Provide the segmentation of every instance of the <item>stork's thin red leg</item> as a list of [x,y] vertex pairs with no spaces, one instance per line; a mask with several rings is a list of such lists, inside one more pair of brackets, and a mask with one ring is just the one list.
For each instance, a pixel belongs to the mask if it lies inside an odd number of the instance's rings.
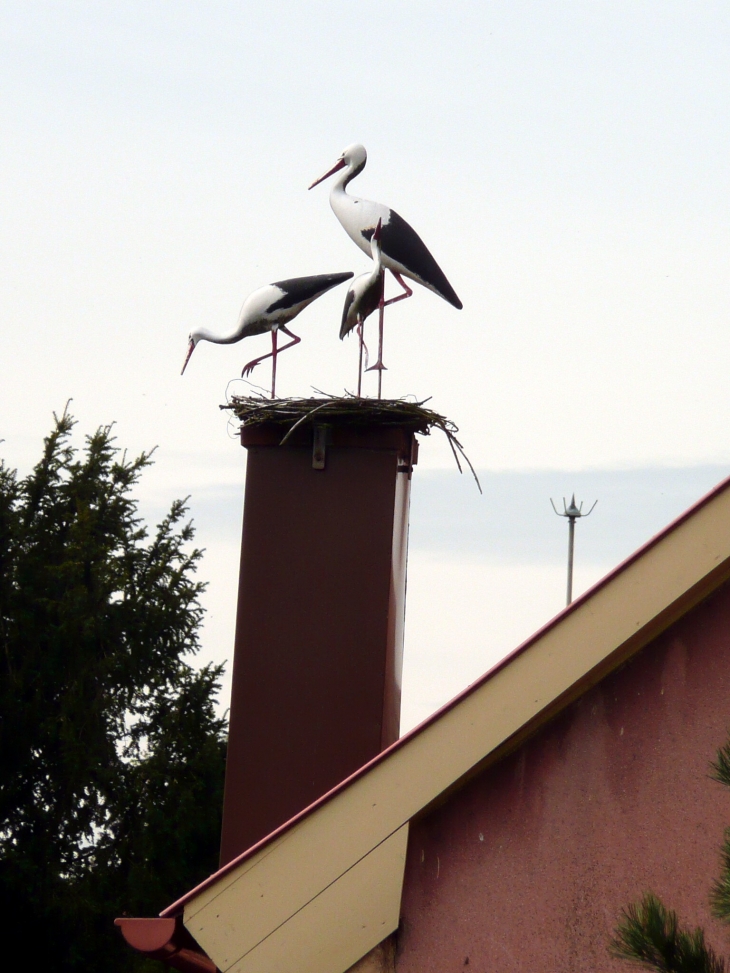
[[244,377],[251,373],[256,366],[263,361],[276,355],[276,348],[275,329],[272,329],[272,351],[253,360],[244,365],[241,374]]
[[277,338],[278,328],[272,328],[272,372],[271,395],[272,401],[275,397],[276,374],[278,351],[277,347],[278,337]]
[[357,395],[361,398],[361,391],[363,367],[363,358],[364,356],[365,368],[367,371],[369,360],[369,354],[367,346],[364,340],[364,321],[360,321],[356,329],[359,341],[359,363],[358,374]]
[[382,399],[382,373],[385,367],[382,361],[383,340],[384,332],[384,308],[385,310],[384,293],[379,303],[379,331],[378,360],[375,367],[378,369],[378,399]]
[[367,371],[378,370],[378,398],[382,398],[382,371],[386,369],[382,361],[383,340],[384,326],[384,310],[386,303],[381,295],[379,306],[379,331],[378,354],[378,359],[376,363],[368,368]]
[[276,371],[276,363],[277,355],[281,353],[285,350],[292,347],[300,342],[301,338],[297,336],[288,330],[285,325],[280,325],[279,329],[289,336],[292,340],[288,343],[280,347],[277,352],[274,353],[274,359],[272,385],[272,398],[274,398],[274,390]]
[[382,358],[384,323],[384,311],[385,307],[411,297],[413,292],[411,288],[407,285],[400,274],[391,270],[391,272],[398,283],[402,286],[404,293],[387,300],[382,295],[379,305],[379,348],[378,361],[367,370],[378,370],[378,398],[381,398],[382,386],[382,371],[386,368],[383,363]]
[[386,368],[382,361],[383,338],[384,326],[384,314],[385,302],[382,294],[379,304],[379,331],[378,354],[378,360],[374,365],[367,369],[367,371],[374,370],[378,370],[378,399],[382,398],[382,371]]
[[397,296],[386,301],[385,302],[384,306],[390,305],[411,297],[413,293],[412,289],[407,285],[400,274],[391,270],[392,274],[398,282],[404,288],[404,293]]
[[359,360],[358,373],[357,392],[357,396],[361,397],[362,374],[364,341],[363,336],[363,322],[360,322],[357,326],[357,331],[359,342]]
[[[242,377],[247,376],[261,362],[269,357],[273,357],[272,368],[272,398],[275,398],[276,362],[278,354],[300,342],[302,339],[295,335],[282,325],[278,325],[278,328],[272,328],[272,352],[268,353],[253,360],[244,366],[242,372]],[[277,331],[280,330],[287,334],[293,340],[283,346],[277,347]]]
[[279,329],[290,337],[292,341],[278,349],[279,354],[280,353],[289,348],[301,342],[302,339],[290,331],[283,325],[279,325]]

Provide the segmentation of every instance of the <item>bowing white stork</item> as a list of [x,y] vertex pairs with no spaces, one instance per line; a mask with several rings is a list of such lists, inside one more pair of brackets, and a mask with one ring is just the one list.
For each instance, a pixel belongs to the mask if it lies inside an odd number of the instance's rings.
[[[275,398],[276,371],[278,354],[300,342],[301,338],[292,333],[286,326],[292,320],[306,307],[330,289],[353,277],[353,272],[340,273],[287,279],[263,286],[250,294],[243,303],[236,328],[228,335],[218,335],[203,327],[190,333],[188,349],[181,373],[182,375],[198,342],[203,340],[219,344],[235,343],[247,337],[271,331],[272,351],[249,362],[243,367],[242,377],[250,374],[256,365],[267,358],[272,357],[272,377],[271,398]],[[293,340],[280,347],[277,346],[277,337],[279,329]]]

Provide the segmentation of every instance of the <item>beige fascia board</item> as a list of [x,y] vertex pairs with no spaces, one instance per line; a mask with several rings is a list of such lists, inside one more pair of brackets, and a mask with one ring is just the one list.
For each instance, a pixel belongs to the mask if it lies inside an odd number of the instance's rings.
[[[654,637],[666,625],[728,577],[730,570],[730,490],[726,487],[654,542],[542,632],[430,722],[387,753],[272,841],[186,899],[184,923],[199,942],[195,918],[205,912],[213,950],[214,923],[233,924],[241,935],[241,955],[277,932],[288,920],[421,811],[515,737],[537,723]],[[332,931],[344,919],[333,900]],[[237,902],[233,912],[226,902]]]
[[201,910],[186,926],[223,973],[343,973],[398,928],[401,894],[407,847],[408,825],[404,825],[261,941],[252,947],[241,926],[250,902],[241,882],[220,906]]

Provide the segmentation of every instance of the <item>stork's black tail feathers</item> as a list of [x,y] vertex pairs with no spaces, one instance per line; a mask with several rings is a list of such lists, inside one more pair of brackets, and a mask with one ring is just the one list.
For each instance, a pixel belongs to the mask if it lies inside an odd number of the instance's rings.
[[435,259],[415,230],[395,211],[391,210],[389,221],[382,226],[382,241],[381,246],[383,254],[400,264],[402,268],[401,272],[424,285],[456,308],[462,310],[462,303]]
[[274,286],[280,287],[285,294],[277,302],[267,309],[268,313],[285,308],[292,307],[304,301],[313,300],[332,288],[353,277],[353,272],[344,272],[340,273],[317,275],[306,277],[294,278],[273,282]]

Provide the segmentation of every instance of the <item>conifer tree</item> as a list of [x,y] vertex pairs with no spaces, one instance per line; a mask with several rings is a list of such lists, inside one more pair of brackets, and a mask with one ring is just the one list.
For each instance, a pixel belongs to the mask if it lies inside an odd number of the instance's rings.
[[88,436],[81,456],[71,443],[72,419],[65,411],[46,440],[41,460],[23,480],[0,461],[0,913],[5,955],[16,955],[29,968],[63,973],[165,969],[132,953],[112,924],[118,914],[152,916],[215,869],[219,844],[225,745],[224,724],[214,709],[221,667],[193,668],[185,658],[197,651],[202,584],[193,577],[202,552],[191,548],[193,532],[179,500],[150,536],[141,520],[132,491],[151,456],[146,453],[131,461],[117,449],[110,426]]
[[[665,973],[725,973],[727,963],[706,943],[704,931],[700,928],[692,930],[681,926],[677,914],[668,908],[652,893],[648,891],[641,900],[624,909],[610,947],[613,954],[634,964]],[[721,871],[711,890],[710,901],[713,915],[730,924],[730,827],[725,831],[721,854]],[[716,761],[711,765],[713,778],[730,788],[730,740],[718,752]]]

